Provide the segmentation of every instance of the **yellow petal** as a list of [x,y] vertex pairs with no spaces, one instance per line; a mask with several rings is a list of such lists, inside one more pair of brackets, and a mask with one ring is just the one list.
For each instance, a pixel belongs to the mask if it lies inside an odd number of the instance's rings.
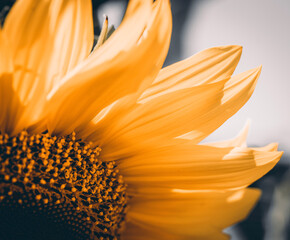
[[[230,239],[221,232],[223,229],[247,217],[250,211],[256,202],[260,195],[260,191],[255,189],[242,189],[244,190],[220,192],[188,192],[172,194],[157,198],[133,198],[130,204],[130,208],[127,214],[127,219],[133,225],[137,225],[146,235],[150,236],[148,231],[159,228],[159,232],[170,235],[173,234],[179,239],[202,239],[206,240],[219,239]],[[132,230],[130,224],[124,234],[130,235]],[[153,237],[152,239],[157,239]]]
[[93,52],[97,50],[105,41],[107,36],[108,28],[108,18],[109,17],[105,16],[105,20],[104,20],[101,32],[98,38],[98,40],[96,46],[94,47]]
[[15,3],[5,21],[4,28],[5,33],[10,42],[16,74],[15,84],[22,100],[27,100],[31,99],[31,95],[40,93],[34,91],[44,90],[48,91],[53,85],[57,84],[64,75],[86,57],[89,55],[93,42],[93,26],[91,1],[87,0],[64,1],[64,0],[41,1],[29,0],[20,0]]
[[195,120],[193,126],[194,130],[178,137],[182,138],[192,139],[193,143],[198,143],[214,131],[223,124],[226,120],[232,116],[246,103],[252,94],[254,90],[259,76],[261,71],[261,67],[256,68],[237,75],[231,78],[225,85],[223,92],[224,95],[218,107],[214,107],[204,115],[201,116],[199,122]]
[[[24,109],[24,107],[19,98],[17,92],[14,91],[13,86],[13,75],[8,73],[3,73],[1,74],[0,75],[0,132],[2,133],[15,134],[16,130],[15,128],[17,121],[21,115]],[[24,127],[26,126],[21,126]]]
[[260,151],[249,148],[217,148],[208,146],[185,144],[180,145],[176,145],[152,148],[130,157],[121,160],[118,166],[126,182],[130,188],[137,189],[141,186],[156,187],[194,189],[206,190],[219,189],[235,189],[244,187],[249,185],[261,177],[274,167],[283,153],[274,151],[272,152]]
[[[132,16],[125,18],[127,19],[119,30],[115,31],[111,37],[78,68],[70,75],[64,85],[49,94],[49,104],[51,120],[49,124],[49,129],[56,133],[66,133],[70,132],[80,125],[88,123],[98,112],[118,99],[141,88],[151,83],[160,69],[167,53],[171,30],[171,15],[169,1],[156,1],[152,4],[148,1],[140,1],[140,7],[139,11],[135,11]],[[148,3],[150,3],[149,10],[147,8]]]
[[58,0],[45,1],[27,0],[20,0],[15,3],[6,19],[3,30],[9,41],[14,67],[14,82],[13,86],[18,93],[21,100],[26,105],[26,110],[20,120],[20,125],[24,122],[35,122],[41,114],[46,95],[53,86],[57,86],[64,75],[89,55],[93,42],[93,32],[92,9],[91,0],[76,0],[72,1]]
[[104,155],[108,158],[108,154],[121,156],[123,154],[117,151],[121,150],[130,154],[130,148],[136,147],[140,144],[152,143],[153,142],[160,144],[185,132],[187,132],[195,126],[195,124],[199,124],[203,121],[202,116],[207,114],[210,109],[219,107],[223,92],[222,90],[226,81],[227,80],[209,84],[196,86],[191,88],[183,89],[157,97],[143,104],[139,104],[122,116],[116,116],[117,121],[103,130],[102,135],[99,135]]
[[24,109],[24,106],[21,101],[19,97],[17,92],[15,92],[13,85],[13,71],[12,58],[10,49],[10,45],[6,36],[2,29],[0,29],[0,132],[7,133],[11,135],[16,133],[26,127],[24,125],[20,126],[22,129],[17,129],[16,127],[18,120],[22,114]]
[[[173,92],[155,97],[143,103],[136,104],[127,109],[126,114],[115,115],[115,119],[114,124],[106,127],[102,124],[99,129],[96,123],[96,132],[101,142],[103,153],[109,158],[114,158],[115,155],[125,157],[123,154],[131,155],[135,148],[143,144],[143,148],[147,143],[151,145],[157,144],[165,144],[175,137],[187,138],[191,139],[192,144],[196,144],[206,137],[240,109],[244,105],[251,95],[255,87],[261,68],[256,68],[235,76],[229,79],[219,81],[214,83],[198,85],[191,88],[180,89]],[[194,129],[191,133],[189,129]],[[123,112],[119,110],[115,112]]]
[[[165,228],[165,229],[161,228],[161,229],[157,226],[153,226],[146,224],[146,221],[143,222],[134,220],[128,221],[126,223],[125,231],[122,232],[121,240],[158,240],[162,239],[171,240],[192,240],[194,236],[188,235],[183,234],[173,233]],[[220,240],[229,240],[230,238],[229,236],[217,230],[206,228],[205,230],[205,234],[195,234],[194,239],[203,240],[213,240],[211,239]]]
[[10,47],[7,38],[4,33],[2,29],[0,27],[0,75],[3,74],[11,73],[13,69],[12,64],[12,58],[10,50]]
[[77,135],[82,139],[88,142],[92,142],[94,146],[99,146],[103,143],[102,139],[106,137],[106,131],[110,129],[114,126],[118,124],[118,120],[132,110],[136,106],[136,102],[139,96],[136,92],[125,96],[119,99],[112,104],[105,108],[94,117],[89,123],[82,126],[79,126],[76,130]]
[[125,228],[123,232],[122,233],[121,240],[149,240],[147,239],[154,240],[158,240],[162,239],[171,240],[185,240],[184,237],[176,235],[176,234],[169,233],[156,227],[153,227],[149,226],[142,222],[141,224],[136,221],[129,221],[127,220]]
[[202,84],[219,81],[232,75],[239,61],[242,51],[242,46],[224,46],[222,47],[218,47],[210,48],[198,53],[187,59],[176,63],[161,70],[152,86],[143,93],[140,99],[141,102],[148,101],[148,99],[183,88],[191,87]]

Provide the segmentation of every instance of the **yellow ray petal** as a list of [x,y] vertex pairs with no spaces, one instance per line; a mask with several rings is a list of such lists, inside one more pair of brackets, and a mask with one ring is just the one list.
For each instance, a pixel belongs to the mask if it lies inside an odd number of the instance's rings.
[[24,107],[20,100],[18,95],[15,91],[13,87],[13,73],[12,58],[10,50],[10,46],[5,34],[1,28],[0,30],[0,131],[3,133],[13,134],[16,130],[15,127],[18,119],[21,115],[24,109]]
[[169,1],[155,1],[154,4],[149,6],[149,14],[147,14],[149,1],[143,1],[141,5],[141,10],[135,12],[132,16],[127,18],[121,29],[116,31],[95,53],[69,76],[69,80],[60,89],[53,91],[49,96],[49,107],[52,112],[49,126],[50,130],[56,133],[65,133],[70,132],[80,125],[88,123],[99,112],[104,108],[125,95],[136,91],[152,82],[162,65],[168,49],[171,30],[171,17]]
[[[32,88],[37,88],[36,84],[42,86],[41,90],[49,90],[53,85],[58,83],[68,70],[73,68],[89,54],[93,43],[93,26],[91,1],[87,0],[66,1],[62,0],[43,1],[27,0],[21,0],[16,2],[8,15],[4,25],[4,30],[10,42],[15,68],[19,71],[18,78],[15,83],[22,99],[27,100],[31,94]],[[41,79],[37,82],[36,76]],[[21,83],[25,78],[25,84]]]
[[197,145],[193,146],[188,144],[186,145],[176,145],[152,148],[126,159],[122,159],[119,164],[120,171],[129,187],[136,188],[140,186],[155,187],[194,189],[204,190],[221,189],[232,189],[241,188],[249,185],[261,177],[274,167],[279,160],[282,154],[281,152],[271,152],[259,151],[248,148],[218,148],[207,146]]
[[[199,85],[191,88],[182,89],[156,97],[142,104],[137,104],[128,109],[127,113],[116,117],[117,119],[113,126],[106,127],[104,131],[96,126],[96,132],[101,133],[100,139],[104,153],[107,154],[107,146],[113,159],[114,155],[123,156],[123,152],[130,155],[139,144],[164,144],[172,138],[178,137],[190,138],[193,144],[197,143],[207,136],[234,114],[244,105],[251,95],[256,84],[261,68],[256,68],[235,76],[227,80],[219,81],[215,83]],[[188,133],[189,129],[195,129]]]
[[141,8],[145,1],[146,3],[144,4],[148,4],[150,3],[151,5],[152,1],[150,0],[151,1],[137,0],[129,0],[127,7],[125,16],[124,17],[123,21],[125,21],[129,18],[137,12],[135,11],[139,11],[140,8],[140,6]]
[[27,106],[22,121],[25,121],[30,118],[32,122],[39,116],[45,100],[45,96],[52,87],[58,85],[63,76],[89,55],[93,42],[93,32],[92,9],[91,0],[77,0],[73,1],[57,0],[46,1],[24,0],[20,0],[16,2],[8,15],[4,25],[4,31],[9,41],[14,65],[14,87],[18,93],[22,102]]
[[13,69],[12,64],[12,58],[10,50],[10,47],[6,36],[1,28],[0,29],[0,75],[6,73],[11,73]]
[[122,234],[121,239],[122,240],[149,240],[147,239],[154,240],[158,240],[162,239],[171,240],[178,240],[183,238],[178,238],[180,237],[175,235],[177,234],[171,234],[161,230],[157,227],[149,227],[144,224],[140,224],[136,222],[135,223],[129,222],[127,220],[125,229]]
[[[223,229],[245,218],[256,202],[260,195],[260,191],[255,189],[243,189],[243,190],[223,192],[210,192],[178,193],[161,198],[155,199],[133,198],[130,204],[130,209],[127,215],[128,220],[133,224],[139,226],[145,232],[155,228],[162,232],[169,234],[174,234],[179,237],[175,239],[205,239],[209,240],[216,239],[230,239],[221,233]],[[125,233],[130,236],[130,225]]]
[[161,70],[156,79],[154,84],[143,93],[140,99],[140,102],[144,102],[154,97],[174,91],[178,89],[191,87],[202,84],[219,81],[232,75],[239,61],[242,51],[242,46],[224,46],[222,47],[218,47],[210,48],[198,53],[187,59],[176,63]]
[[256,68],[237,75],[233,77],[226,83],[223,91],[224,93],[221,103],[218,107],[212,109],[202,116],[202,121],[196,123],[196,120],[194,120],[195,124],[193,125],[194,130],[183,135],[178,137],[189,139],[192,139],[193,143],[198,143],[214,131],[219,127],[229,118],[237,112],[248,100],[252,94],[254,90],[259,76],[261,71],[261,67]]
[[[165,227],[165,229],[161,229],[157,226],[152,226],[145,223],[147,222],[136,221],[135,219],[128,222],[126,223],[126,227],[124,232],[122,233],[121,240],[159,240],[163,239],[170,240],[192,240],[193,236],[188,235],[169,232]],[[207,232],[206,234],[202,234],[198,235],[198,240],[213,240],[211,239],[219,240],[230,240],[229,236],[219,231],[207,228],[206,230]]]
[[[250,123],[248,120],[244,127],[235,138],[228,140],[216,142],[206,143],[204,145],[216,147],[247,147],[247,143],[246,142],[248,134]],[[266,149],[265,151],[267,151]]]
[[163,140],[169,140],[192,128],[195,124],[195,121],[200,122],[203,120],[201,116],[206,115],[210,109],[219,107],[222,96],[222,90],[226,81],[218,81],[220,82],[204,85],[196,86],[191,88],[183,89],[155,98],[144,104],[138,104],[129,112],[126,115],[117,117],[118,121],[112,126],[108,126],[103,132],[102,136],[100,136],[103,152],[108,158],[106,146],[108,146],[109,150],[108,154],[121,156],[123,154],[117,151],[120,150],[130,152],[130,147],[136,147],[141,144],[156,142],[159,144],[163,144]]
[[123,98],[119,99],[112,104],[105,108],[92,119],[89,123],[79,127],[75,130],[77,134],[80,138],[92,143],[96,146],[100,146],[102,143],[102,139],[105,138],[106,130],[109,130],[113,126],[117,125],[119,120],[120,116],[124,116],[136,106],[136,102],[139,96],[136,92],[125,96]]
[[108,16],[105,15],[105,19],[103,23],[102,29],[100,35],[99,35],[97,43],[93,50],[93,52],[97,50],[105,41],[107,36],[108,28]]
[[143,34],[145,29],[148,28],[149,23],[148,22],[150,18],[153,15],[152,10],[152,1],[133,0],[129,2],[129,6],[135,4],[135,10],[131,12],[128,8],[121,24],[118,28],[110,37],[102,47],[97,49],[94,53],[90,55],[89,59],[84,63],[82,67],[82,71],[93,69],[101,63],[106,62],[113,59],[118,56],[121,52],[130,50],[132,47],[136,46],[136,44]]
[[19,98],[17,92],[14,91],[13,86],[13,75],[10,73],[3,73],[1,74],[0,75],[0,132],[2,133],[6,133],[11,134],[15,133],[15,128],[17,121],[19,117],[22,113],[24,109],[24,107]]

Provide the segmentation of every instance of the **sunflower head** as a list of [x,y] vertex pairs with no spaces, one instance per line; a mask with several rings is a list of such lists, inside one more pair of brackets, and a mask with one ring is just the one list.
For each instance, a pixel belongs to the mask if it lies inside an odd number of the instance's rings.
[[260,196],[260,190],[247,188],[250,184],[264,175],[277,163],[282,154],[275,143],[259,148],[249,148],[246,143],[247,127],[235,139],[214,143],[200,144],[200,142],[219,127],[245,104],[253,92],[261,71],[260,67],[232,76],[241,56],[242,47],[234,45],[210,48],[180,62],[161,69],[169,47],[172,25],[170,5],[168,0],[147,1],[139,0],[130,1],[123,22],[109,38],[108,21],[106,17],[102,31],[94,48],[94,41],[91,0],[18,0],[9,13],[0,32],[0,239],[13,239],[134,239],[229,239],[221,230],[245,218]]
[[[48,133],[29,135],[25,130],[13,137],[6,135],[0,135],[1,166],[0,179],[1,183],[0,194],[0,216],[5,222],[0,221],[4,232],[15,238],[40,239],[89,239],[114,238],[119,236],[122,223],[124,219],[127,199],[126,194],[126,187],[114,161],[104,162],[99,158],[100,148],[92,148],[90,144],[77,140],[74,133],[64,137],[51,137]],[[15,228],[20,230],[15,232]]]

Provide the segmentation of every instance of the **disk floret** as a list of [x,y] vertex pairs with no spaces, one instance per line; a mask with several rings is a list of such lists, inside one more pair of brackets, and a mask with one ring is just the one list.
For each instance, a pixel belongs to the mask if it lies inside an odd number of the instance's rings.
[[[52,136],[48,133],[31,135],[24,130],[16,136],[10,137],[6,134],[0,134],[0,216],[0,225],[7,226],[0,231],[12,231],[6,234],[22,234],[41,239],[45,236],[49,239],[117,239],[120,233],[121,226],[124,219],[127,199],[126,194],[126,187],[121,176],[118,171],[115,162],[102,162],[100,155],[100,148],[76,139],[75,133],[60,137]],[[16,229],[23,232],[15,233]]]

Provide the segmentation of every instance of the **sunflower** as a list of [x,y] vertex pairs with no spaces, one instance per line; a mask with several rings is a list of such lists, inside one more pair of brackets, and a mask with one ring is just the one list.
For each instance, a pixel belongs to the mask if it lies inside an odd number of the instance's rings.
[[235,139],[209,144],[198,144],[242,107],[252,94],[261,68],[256,68],[232,77],[242,51],[241,46],[226,46],[207,49],[183,61],[161,69],[168,50],[172,27],[170,5],[168,0],[147,1],[135,0],[130,2],[123,21],[119,28],[107,39],[107,18],[96,46],[92,49],[94,39],[91,2],[87,0],[18,0],[9,13],[0,32],[0,112],[0,235],[1,239],[203,239],[229,239],[222,233],[223,229],[245,218],[259,197],[259,190],[246,188],[254,181],[260,178],[274,166],[282,155],[275,143],[259,148],[248,148],[246,144],[247,126]]

